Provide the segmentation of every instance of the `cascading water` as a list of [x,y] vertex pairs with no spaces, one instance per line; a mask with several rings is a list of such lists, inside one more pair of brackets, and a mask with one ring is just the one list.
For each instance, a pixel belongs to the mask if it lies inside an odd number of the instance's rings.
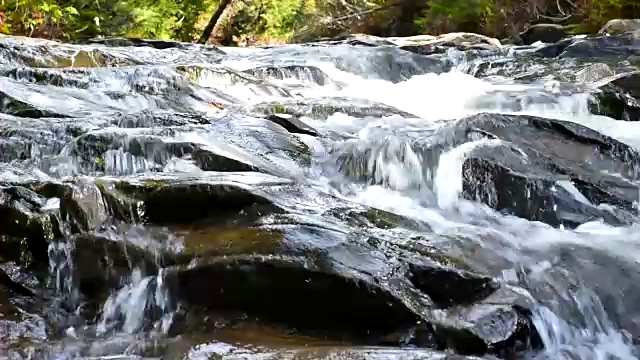
[[[251,263],[209,274],[199,270],[240,256],[228,239],[257,238],[247,252],[259,256],[276,235],[255,232],[256,225],[244,228],[242,222],[258,213],[258,225],[282,230],[286,249],[292,233],[302,238],[300,248],[318,248],[317,255],[345,245],[331,237],[342,232],[347,240],[353,225],[340,216],[328,219],[332,203],[318,194],[331,194],[337,203],[381,209],[424,224],[434,244],[455,253],[503,286],[517,288],[530,304],[528,314],[542,347],[517,354],[526,359],[638,359],[634,331],[640,323],[630,308],[633,284],[617,290],[615,282],[631,272],[640,272],[640,221],[611,226],[600,219],[583,222],[573,228],[545,223],[545,218],[528,219],[487,205],[502,201],[500,190],[478,180],[486,201],[471,201],[466,194],[465,162],[480,152],[527,167],[537,165],[523,146],[474,128],[462,142],[456,129],[466,117],[486,113],[558,119],[580,124],[640,150],[640,126],[590,113],[591,90],[563,90],[568,81],[516,81],[507,76],[480,76],[487,62],[498,67],[519,61],[513,50],[469,59],[466,52],[452,50],[433,58],[384,47],[373,48],[330,45],[323,47],[287,46],[270,49],[224,49],[225,57],[209,50],[93,47],[124,67],[101,67],[91,48],[73,44],[73,59],[86,55],[97,67],[74,71],[52,69],[56,46],[36,56],[64,80],[60,90],[25,71],[9,74],[17,64],[3,66],[0,92],[9,100],[0,107],[6,127],[40,129],[47,118],[55,118],[55,126],[70,127],[51,143],[36,144],[27,155],[14,156],[1,171],[0,185],[9,187],[25,179],[36,183],[48,176],[70,182],[75,174],[93,179],[105,206],[94,210],[97,201],[81,201],[52,185],[62,201],[24,212],[58,209],[75,221],[69,227],[74,242],[49,241],[48,250],[50,288],[72,311],[90,303],[97,310],[51,342],[53,350],[39,351],[43,358],[135,356],[136,351],[169,358],[262,358],[273,355],[271,347],[253,339],[251,351],[216,341],[180,331],[196,320],[222,328],[224,321],[196,312],[216,306],[232,308],[237,303],[269,297],[271,282],[237,275],[251,268]],[[181,207],[188,191],[211,177],[226,191],[233,186],[244,191],[263,181],[278,190],[255,190],[259,199],[265,198],[310,227],[331,229],[331,236],[291,231],[292,223],[279,224],[278,214],[270,216],[259,201],[212,225],[173,222],[216,207],[232,208],[249,197],[245,194],[202,205],[208,193],[198,194],[192,208]],[[400,267],[406,258],[376,254],[388,250],[381,246],[375,251],[349,253],[337,269],[357,268],[365,278],[388,266]],[[553,179],[550,194],[588,208],[616,214],[621,205],[590,201],[573,179]],[[281,114],[291,109],[302,123],[321,134],[317,136],[299,124],[296,131],[253,121],[261,107]],[[399,247],[422,241],[423,231],[380,228],[366,232]],[[405,348],[363,355],[367,358],[443,358],[442,353],[423,354]],[[266,287],[253,299],[212,291],[226,278],[223,288],[232,294],[243,282]],[[172,342],[164,347],[140,345],[127,336],[145,333]],[[171,188],[176,174],[187,179],[172,193],[160,198],[163,189]],[[189,226],[205,228],[214,249]],[[392,283],[393,272],[379,276],[385,286],[407,286]],[[180,313],[180,301],[196,305],[194,313]],[[284,138],[290,131],[297,144],[293,151],[287,148]],[[89,268],[81,268],[84,255],[96,257]],[[309,162],[300,161],[302,146],[310,150]],[[138,242],[121,235],[136,230]],[[553,206],[553,212],[564,212],[561,202]],[[82,234],[99,237],[99,241],[82,239]],[[526,194],[524,202],[533,202],[536,194]],[[185,243],[180,249],[172,248],[176,239]],[[109,340],[123,342],[111,351]],[[36,188],[40,197],[53,193]],[[307,190],[290,189],[291,182]],[[637,181],[621,191],[639,187]],[[252,179],[253,171],[267,173]],[[206,192],[223,191],[211,185]],[[262,136],[266,128],[276,135]],[[535,186],[547,186],[542,177]],[[153,253],[152,261],[140,254]],[[123,197],[139,196],[128,203]],[[252,303],[247,308],[265,309]]]

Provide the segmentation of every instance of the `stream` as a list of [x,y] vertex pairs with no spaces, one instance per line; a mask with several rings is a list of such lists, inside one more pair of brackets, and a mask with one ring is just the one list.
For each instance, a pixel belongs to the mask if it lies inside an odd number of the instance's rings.
[[104,39],[85,44],[69,44],[0,35],[0,358],[10,359],[436,359],[627,360],[640,358],[640,322],[640,40],[623,36],[573,37],[554,44],[519,46],[437,43],[398,38],[355,38],[276,46],[231,48],[147,40]]

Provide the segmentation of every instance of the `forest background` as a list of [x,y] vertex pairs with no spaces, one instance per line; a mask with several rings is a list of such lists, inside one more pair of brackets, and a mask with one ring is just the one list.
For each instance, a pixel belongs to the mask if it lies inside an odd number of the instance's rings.
[[533,24],[548,23],[563,25],[572,33],[594,33],[610,18],[640,18],[640,1],[636,0],[0,0],[0,32],[6,34],[39,37],[68,41],[81,41],[100,36],[121,36],[238,45],[292,42],[299,42],[351,33],[363,33],[380,36],[407,36],[419,34],[437,34],[460,31],[477,33],[499,38],[508,38]]

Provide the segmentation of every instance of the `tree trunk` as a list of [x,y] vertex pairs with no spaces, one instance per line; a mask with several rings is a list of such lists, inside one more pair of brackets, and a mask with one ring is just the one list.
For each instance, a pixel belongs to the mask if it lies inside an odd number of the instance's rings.
[[200,38],[198,42],[201,44],[206,44],[211,35],[213,31],[215,26],[225,10],[231,2],[231,0],[220,0],[219,4],[212,15]]

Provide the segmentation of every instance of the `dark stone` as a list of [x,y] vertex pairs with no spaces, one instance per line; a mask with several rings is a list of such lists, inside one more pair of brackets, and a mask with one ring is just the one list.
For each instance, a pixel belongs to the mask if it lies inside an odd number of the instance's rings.
[[428,295],[434,302],[437,306],[444,308],[454,305],[468,305],[483,299],[495,291],[498,287],[491,278],[456,269],[448,269],[440,266],[413,264],[410,267],[410,273],[411,279],[417,288]]
[[72,248],[71,257],[73,264],[73,274],[74,288],[78,290],[85,300],[96,307],[94,311],[98,309],[111,293],[121,287],[127,280],[134,269],[140,270],[143,276],[156,275],[160,266],[175,263],[172,257],[163,258],[162,253],[149,249],[145,249],[133,244],[126,239],[111,239],[103,236],[85,235],[79,235],[64,241]]
[[514,307],[489,304],[478,304],[468,307],[456,309],[450,312],[451,320],[456,326],[448,327],[436,325],[436,333],[440,338],[445,340],[446,347],[455,349],[459,354],[479,354],[492,353],[504,358],[512,358],[518,353],[531,348],[531,338],[535,331],[530,321]]
[[362,280],[346,278],[328,267],[315,264],[308,259],[278,256],[237,256],[211,259],[185,269],[176,269],[167,273],[166,283],[172,296],[191,305],[219,311],[235,311],[244,312],[269,320],[286,323],[300,330],[329,329],[358,336],[383,335],[412,325],[418,320],[417,316],[400,301],[380,287]]
[[48,209],[47,199],[24,187],[15,186],[0,187],[0,239],[7,237],[8,245],[14,243],[18,246],[23,240],[30,254],[22,254],[22,247],[11,249],[10,253],[18,252],[19,258],[45,265],[48,260],[47,251],[48,241],[60,235],[59,223],[56,217],[57,207]]
[[284,114],[272,114],[267,117],[267,119],[283,127],[291,133],[304,134],[312,136],[317,136],[318,132],[314,129],[297,118],[290,115]]
[[541,47],[535,50],[532,54],[534,56],[546,58],[554,58],[560,56],[569,46],[573,44],[576,40],[572,38],[566,38],[554,43],[545,44]]
[[591,112],[600,115],[608,116],[617,120],[632,121],[636,121],[640,120],[640,86],[638,86],[640,79],[640,72],[633,72],[631,73],[621,74],[602,81],[605,82],[594,94],[594,101],[591,102]]
[[[175,49],[186,49],[194,47],[194,44],[184,43],[173,41],[154,39],[148,39],[129,37],[108,37],[104,38],[95,38],[87,40],[89,43],[100,44],[107,46],[120,47],[151,47],[158,50]],[[215,50],[221,54],[226,54],[221,50],[215,46],[207,45],[201,47],[211,50]]]
[[[532,220],[542,221],[552,225],[573,227],[585,222],[601,218],[612,224],[619,225],[631,222],[636,211],[633,204],[639,196],[637,186],[632,183],[637,179],[640,159],[636,151],[626,145],[578,124],[535,117],[481,114],[467,119],[469,128],[482,130],[486,135],[510,142],[513,147],[479,148],[471,154],[463,166],[464,196],[487,204],[492,207]],[[612,211],[600,209],[597,204],[606,203],[619,207]],[[622,174],[623,178],[607,175],[604,171]],[[566,186],[572,186],[583,195],[578,196]]]
[[134,222],[141,221],[163,224],[193,222],[216,216],[233,216],[242,210],[251,213],[259,213],[280,212],[279,208],[275,206],[260,193],[260,187],[276,186],[289,183],[285,180],[262,174],[248,172],[246,173],[215,173],[201,177],[179,176],[135,176],[127,178],[97,180],[110,211],[121,220]]
[[583,58],[626,58],[633,55],[640,55],[640,39],[632,34],[624,34],[615,36],[603,36],[589,37],[582,39],[576,39],[573,43],[566,47],[559,57],[564,58],[568,57]]
[[565,26],[560,25],[556,24],[536,24],[529,27],[523,32],[519,34],[525,46],[526,45],[530,45],[539,41],[545,43],[554,43],[558,42],[568,35]]

